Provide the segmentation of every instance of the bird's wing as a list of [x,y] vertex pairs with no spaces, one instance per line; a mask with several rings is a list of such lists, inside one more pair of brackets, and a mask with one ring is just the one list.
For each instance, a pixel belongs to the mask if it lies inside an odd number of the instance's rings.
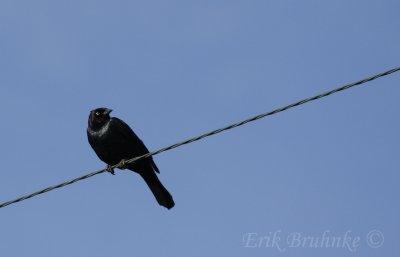
[[[136,152],[140,155],[145,155],[143,154],[149,153],[149,151],[143,142],[125,122],[118,118],[114,117],[110,119],[114,126],[124,138],[128,143],[129,141],[131,145],[135,148],[135,152]],[[152,156],[151,156],[147,158],[147,159],[151,165],[154,170],[158,173],[159,173],[159,169],[158,168],[153,160]]]

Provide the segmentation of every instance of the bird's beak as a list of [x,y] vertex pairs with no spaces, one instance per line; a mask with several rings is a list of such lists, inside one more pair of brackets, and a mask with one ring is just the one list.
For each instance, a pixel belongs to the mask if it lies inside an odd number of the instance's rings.
[[110,109],[107,108],[104,113],[107,115],[111,113],[111,112],[114,110]]

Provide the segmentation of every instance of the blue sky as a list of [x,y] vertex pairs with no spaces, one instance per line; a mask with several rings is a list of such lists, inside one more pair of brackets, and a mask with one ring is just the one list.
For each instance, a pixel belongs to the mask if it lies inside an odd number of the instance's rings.
[[[0,106],[2,111],[1,146],[0,199],[5,200],[104,167],[89,147],[86,137],[87,115],[93,107],[104,106],[114,109],[113,114],[129,123],[152,150],[316,93],[400,65],[399,1],[98,1],[19,1],[3,0],[0,5]],[[400,74],[396,74],[323,100],[303,106],[215,137],[158,155],[155,159],[161,171],[160,179],[174,196],[176,207],[170,211],[158,206],[143,182],[135,173],[121,171],[115,176],[104,174],[0,210],[0,251],[3,256],[236,256],[395,256],[400,254],[398,241],[400,208],[398,202],[400,123],[398,119]],[[329,237],[342,237],[349,231],[352,238],[361,238],[353,253],[345,247],[287,247],[292,235],[319,238],[327,230]],[[278,233],[282,253],[277,247],[246,245],[249,234],[254,239]],[[376,228],[384,237],[384,244],[375,249],[368,245],[367,234]]]

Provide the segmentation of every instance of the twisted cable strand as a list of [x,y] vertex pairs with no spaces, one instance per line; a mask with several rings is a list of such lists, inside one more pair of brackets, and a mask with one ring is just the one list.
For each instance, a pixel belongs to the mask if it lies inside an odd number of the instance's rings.
[[[400,71],[400,66],[392,69],[382,72],[355,82],[346,84],[342,86],[302,100],[296,102],[273,110],[269,112],[263,113],[249,118],[203,134],[171,145],[128,160],[124,163],[132,163],[148,157],[156,155],[166,151],[168,151],[183,145],[189,144],[220,133],[246,124],[293,108],[309,102],[314,101],[351,88],[394,73]],[[107,169],[101,169],[73,179],[64,182],[56,185],[50,186],[41,190],[34,192],[0,204],[0,208],[2,208],[15,203],[20,202],[41,194],[66,186],[91,177],[107,171]],[[119,164],[112,166],[112,168],[118,168]]]

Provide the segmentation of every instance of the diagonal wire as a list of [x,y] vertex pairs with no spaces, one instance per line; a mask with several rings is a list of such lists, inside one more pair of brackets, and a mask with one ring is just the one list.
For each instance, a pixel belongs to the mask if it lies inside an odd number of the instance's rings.
[[[400,71],[400,66],[392,69],[382,72],[355,82],[347,84],[329,91],[307,98],[301,100],[291,104],[273,110],[269,112],[263,113],[230,125],[188,139],[180,142],[137,157],[127,160],[126,163],[132,163],[151,156],[194,142],[210,136],[215,135],[220,133],[246,124],[290,109],[328,96],[371,81],[391,74]],[[63,187],[99,174],[107,171],[107,169],[101,169],[73,179],[64,182],[59,184],[48,187],[30,194],[24,195],[15,199],[1,203],[0,208],[2,208],[15,203],[20,202],[38,195]],[[118,168],[119,164],[112,166],[112,168]]]

